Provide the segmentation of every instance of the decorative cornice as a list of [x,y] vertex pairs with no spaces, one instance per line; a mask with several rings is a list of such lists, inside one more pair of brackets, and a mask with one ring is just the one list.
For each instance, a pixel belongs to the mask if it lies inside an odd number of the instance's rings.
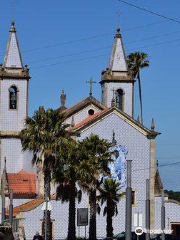
[[[122,72],[122,76],[121,74],[120,76],[120,74],[121,72],[118,72],[119,74],[118,76],[114,75],[110,73],[109,69],[105,70],[107,71],[102,71],[101,79],[100,84],[101,84],[105,82],[127,82],[134,83],[136,81],[133,76],[130,72]],[[124,73],[126,74],[124,75],[123,75]]]
[[0,133],[0,138],[20,138],[20,132],[12,132],[14,131],[10,132],[2,131]]
[[6,79],[17,79],[22,80],[27,79],[28,81],[31,77],[29,75],[29,69],[27,68],[22,69],[6,68],[2,68],[4,67],[0,68],[0,78],[1,80]]

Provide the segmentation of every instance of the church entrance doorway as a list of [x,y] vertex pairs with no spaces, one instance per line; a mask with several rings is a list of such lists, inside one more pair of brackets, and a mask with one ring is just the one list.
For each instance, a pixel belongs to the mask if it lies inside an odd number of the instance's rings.
[[177,223],[171,223],[171,230],[173,231],[172,234],[174,234],[180,237],[180,222],[175,222]]

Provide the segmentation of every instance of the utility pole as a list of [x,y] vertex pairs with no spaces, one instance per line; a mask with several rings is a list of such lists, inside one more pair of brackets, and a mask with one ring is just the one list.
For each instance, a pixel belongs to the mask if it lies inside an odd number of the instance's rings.
[[1,224],[4,225],[5,219],[5,194],[2,194],[2,215]]
[[146,231],[147,229],[146,236],[146,240],[150,240],[150,180],[148,179],[146,179]]
[[12,228],[13,228],[13,189],[11,189],[10,192],[10,198],[9,213],[9,222]]
[[125,240],[131,240],[132,235],[131,231],[132,227],[132,196],[131,179],[131,168],[132,160],[127,160],[127,180],[126,197],[126,215],[125,232]]
[[46,204],[45,209],[45,214],[44,229],[44,239],[47,240],[47,224],[48,210],[48,202],[49,200],[46,193],[45,195],[45,200]]
[[161,237],[162,235],[161,239],[164,240],[165,240],[165,232],[164,234],[165,227],[165,210],[164,195],[164,189],[162,189],[162,199],[161,214],[161,228],[162,232]]

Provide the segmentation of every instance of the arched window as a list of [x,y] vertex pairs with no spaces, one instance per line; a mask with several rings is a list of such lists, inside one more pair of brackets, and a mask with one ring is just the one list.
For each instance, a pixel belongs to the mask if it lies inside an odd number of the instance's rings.
[[17,87],[15,86],[11,86],[9,90],[9,108],[12,109],[17,109]]
[[116,93],[116,104],[117,108],[120,108],[118,109],[123,110],[124,99],[123,94],[124,96],[124,93],[122,89],[118,89]]

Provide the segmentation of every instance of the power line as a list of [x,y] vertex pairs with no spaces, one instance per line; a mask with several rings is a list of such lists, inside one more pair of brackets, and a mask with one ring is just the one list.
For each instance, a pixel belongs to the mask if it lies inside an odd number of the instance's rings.
[[109,46],[108,46],[94,49],[90,50],[83,51],[69,54],[63,55],[62,55],[55,57],[47,58],[34,61],[29,62],[29,64],[32,64],[33,63],[45,61],[52,60],[65,57],[77,55],[87,53],[101,50],[109,48],[113,47],[111,46],[113,45]]
[[171,21],[175,22],[180,24],[180,21],[179,21],[175,19],[161,14],[147,9],[142,7],[140,7],[136,5],[123,0],[118,0],[118,1],[130,6],[136,8],[136,9],[144,11],[157,16],[168,20]]
[[[72,44],[78,42],[84,41],[97,38],[110,35],[114,34],[114,32],[108,32],[110,33],[105,33],[100,35],[90,36],[92,37],[87,37],[79,39],[66,42],[59,43],[55,44],[49,45],[44,46],[30,49],[24,50],[21,52],[24,53],[28,52],[37,51],[43,49],[54,47],[57,47],[63,45]],[[168,20],[164,21],[160,21],[152,23],[141,25],[136,27],[128,28],[120,31],[123,32],[130,31],[143,28],[159,24],[164,23],[170,21]],[[0,54],[0,56],[4,56],[4,54]]]
[[[31,69],[35,69],[47,67],[59,65],[63,64],[67,64],[68,63],[81,61],[91,59],[105,56],[110,55],[110,53],[106,53],[108,54],[97,55],[89,57],[77,59],[68,61],[55,63],[51,64],[44,65],[31,68]],[[141,49],[155,46],[159,46],[160,45],[169,43],[176,42],[180,41],[180,37],[179,39],[172,40],[158,43],[144,46],[136,47],[137,48],[128,49],[128,51],[132,51],[137,49]]]
[[[28,49],[21,52],[26,52],[37,51],[43,49],[54,47],[60,46],[63,45],[72,44],[78,42],[84,41],[97,38],[110,35],[114,34],[116,32],[112,31],[114,32],[105,33],[100,35],[97,35],[89,37],[81,38],[76,40],[68,41],[56,44],[49,45],[35,48],[31,49]],[[143,28],[159,24],[166,22],[168,21],[166,20],[167,21],[162,21],[146,24],[135,27],[129,28],[122,30],[120,31],[123,32],[130,31]]]
[[[83,51],[69,54],[57,56],[57,57],[46,58],[34,61],[29,62],[29,64],[33,64],[39,62],[47,61],[57,59],[66,57],[71,56],[87,53],[101,50],[109,48],[112,48],[112,44],[111,46],[107,46],[94,49],[90,50]],[[171,32],[159,35],[157,35],[150,37],[141,39],[128,42],[125,44],[130,44],[134,43],[148,40],[157,38],[167,36],[174,34],[180,33],[180,31],[174,31],[176,32]]]
[[94,58],[106,56],[110,54],[111,53],[107,53],[107,54],[98,55],[90,57],[84,58],[73,60],[68,61],[64,62],[62,62],[51,64],[44,65],[37,67],[30,68],[33,69],[42,68],[52,66],[60,65],[61,64],[65,64],[73,62],[81,61],[89,59],[93,59]]
[[[160,168],[163,167],[176,165],[180,164],[180,161],[173,163],[169,163],[157,166]],[[153,166],[155,167],[150,167],[146,168],[136,169],[132,170],[132,172],[140,171],[151,170],[149,169],[154,169],[157,167]]]
[[157,157],[157,159],[180,159],[180,156],[176,156],[178,157]]

